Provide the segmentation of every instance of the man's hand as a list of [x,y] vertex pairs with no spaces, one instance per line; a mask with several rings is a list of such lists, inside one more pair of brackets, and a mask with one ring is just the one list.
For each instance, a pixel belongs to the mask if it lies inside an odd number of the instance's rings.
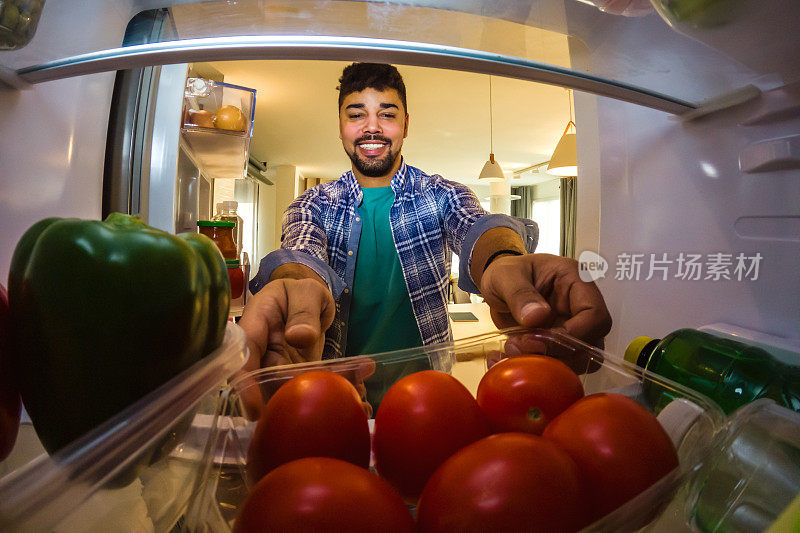
[[520,256],[502,256],[492,261],[482,276],[480,282],[481,293],[490,306],[492,319],[500,329],[519,325],[527,327],[549,328],[563,331],[588,343],[602,347],[602,339],[610,330],[612,321],[602,296],[595,284],[581,281],[576,260],[548,254],[529,254]]
[[[324,344],[324,333],[332,323],[335,313],[335,302],[327,286],[320,280],[311,278],[295,279],[286,278],[271,281],[249,300],[238,323],[245,331],[249,356],[243,368],[237,375],[253,371],[261,367],[321,360]],[[255,417],[263,404],[258,387],[246,387],[247,394],[242,396],[249,419]]]
[[[335,313],[335,303],[331,294],[325,285],[312,279],[279,279],[270,282],[249,300],[238,324],[244,329],[254,365],[253,370],[262,366],[270,366],[320,360],[324,343],[324,333],[331,324]],[[263,365],[259,364],[264,355]]]

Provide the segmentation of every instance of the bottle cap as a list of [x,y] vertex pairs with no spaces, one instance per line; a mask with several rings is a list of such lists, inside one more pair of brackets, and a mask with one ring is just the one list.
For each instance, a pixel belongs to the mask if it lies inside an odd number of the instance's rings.
[[645,336],[641,336],[632,340],[627,347],[624,354],[624,359],[632,364],[638,364],[638,360],[641,353],[647,344],[654,340],[653,338]]
[[236,201],[223,201],[223,206],[226,210],[231,211],[231,210],[235,211],[238,207],[238,202]]
[[682,398],[678,398],[666,405],[657,416],[659,422],[669,436],[677,450],[689,430],[696,422],[699,417],[704,414],[704,409],[689,400]]

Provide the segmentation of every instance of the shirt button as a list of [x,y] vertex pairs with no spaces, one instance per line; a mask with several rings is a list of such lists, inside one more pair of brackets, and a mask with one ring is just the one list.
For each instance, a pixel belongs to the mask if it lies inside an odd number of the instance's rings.
[[361,221],[360,217],[358,217],[354,220],[356,220],[356,222],[360,222]]
[[346,325],[345,321],[341,321],[341,326],[345,327],[344,326]]
[[351,249],[349,252],[348,250],[348,255],[352,256],[353,255],[353,251]]
[[345,288],[344,291],[344,293],[347,293],[345,294],[349,293],[349,289]]

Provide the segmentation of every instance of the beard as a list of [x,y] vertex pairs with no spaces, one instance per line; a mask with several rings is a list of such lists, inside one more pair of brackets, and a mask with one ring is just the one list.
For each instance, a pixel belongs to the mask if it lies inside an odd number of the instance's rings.
[[[384,137],[372,135],[359,138],[354,144],[354,148],[352,153],[346,152],[351,161],[358,172],[367,177],[381,177],[389,173],[393,166],[399,153],[393,153],[391,149],[392,145],[391,141]],[[380,158],[362,158],[358,156],[356,147],[359,143],[370,140],[383,142],[387,143],[388,149],[386,155]]]

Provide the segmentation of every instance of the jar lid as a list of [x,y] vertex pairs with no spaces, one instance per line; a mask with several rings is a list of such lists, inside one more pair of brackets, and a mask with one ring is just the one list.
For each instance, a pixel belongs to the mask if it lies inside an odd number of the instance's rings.
[[240,266],[240,262],[237,258],[232,260],[226,260],[226,264],[229,269],[232,268],[239,268]]
[[234,227],[236,223],[227,221],[217,221],[201,220],[197,222],[197,226],[202,227]]

